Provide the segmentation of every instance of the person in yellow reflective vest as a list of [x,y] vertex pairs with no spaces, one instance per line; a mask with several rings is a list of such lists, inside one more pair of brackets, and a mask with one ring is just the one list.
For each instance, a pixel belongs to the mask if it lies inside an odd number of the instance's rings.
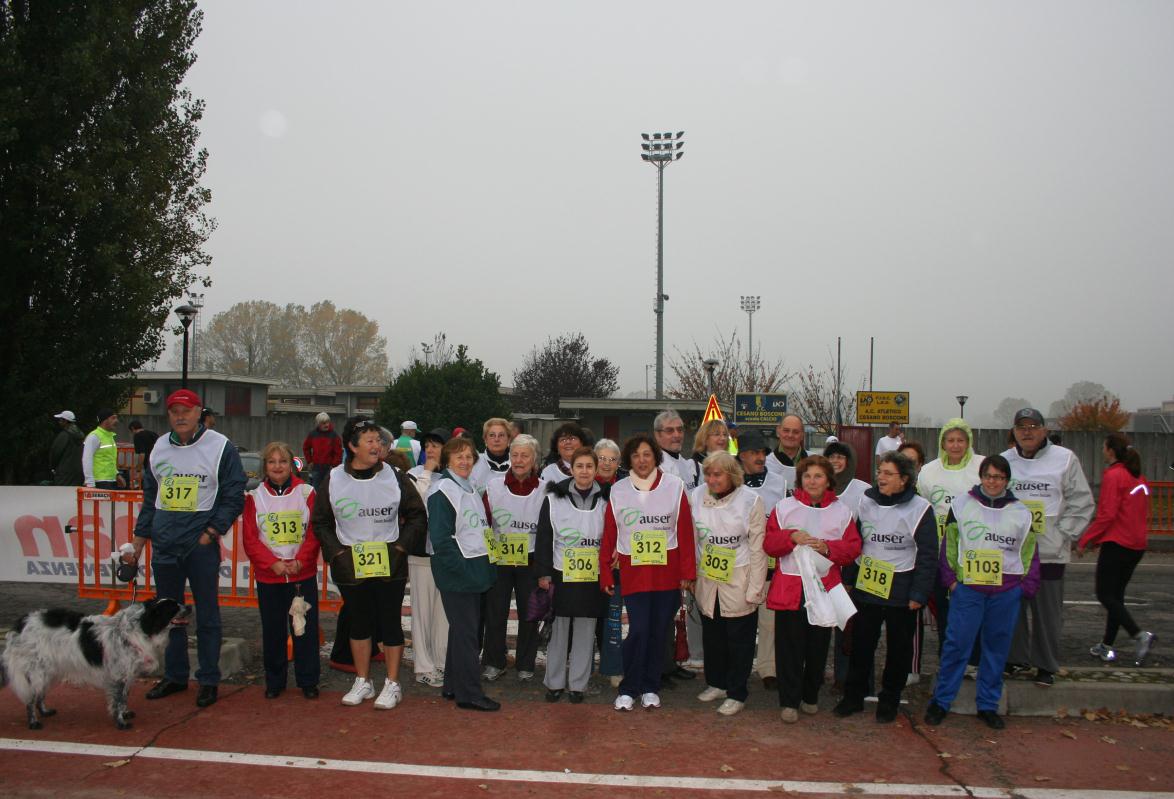
[[88,434],[83,442],[82,463],[85,486],[115,490],[126,485],[117,468],[117,444],[114,433],[118,420],[116,412],[111,409],[99,410],[97,417],[98,426]]

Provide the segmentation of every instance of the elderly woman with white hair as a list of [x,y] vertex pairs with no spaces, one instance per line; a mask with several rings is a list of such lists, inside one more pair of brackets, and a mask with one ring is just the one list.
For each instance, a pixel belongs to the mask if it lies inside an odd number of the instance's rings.
[[704,483],[691,492],[690,500],[697,536],[698,571],[694,592],[701,615],[704,641],[704,670],[707,686],[697,697],[704,702],[724,699],[717,712],[732,716],[741,710],[748,696],[747,682],[754,663],[758,607],[765,598],[767,561],[763,548],[766,520],[762,499],[751,489],[745,487],[743,470],[737,460],[726,451],[716,450],[707,455],[702,464]]
[[524,621],[530,597],[537,584],[534,554],[539,516],[545,497],[545,483],[538,473],[539,444],[531,435],[520,434],[511,442],[509,451],[510,469],[504,475],[490,479],[483,501],[494,533],[488,558],[497,566],[496,581],[486,598],[483,656],[484,678],[491,681],[499,678],[506,671],[506,633],[511,596],[515,598],[519,616],[515,664],[521,681],[533,679],[538,644],[537,623]]
[[[622,625],[623,599],[620,591],[616,590],[609,598],[605,617],[601,620],[596,632],[600,654],[600,674],[609,678],[613,687],[618,687],[623,673],[622,650]],[[628,475],[621,467],[621,449],[615,441],[602,437],[593,447],[597,460],[595,480],[609,491],[612,484]],[[616,586],[619,586],[619,569],[611,569]],[[601,568],[611,568],[606,563]]]

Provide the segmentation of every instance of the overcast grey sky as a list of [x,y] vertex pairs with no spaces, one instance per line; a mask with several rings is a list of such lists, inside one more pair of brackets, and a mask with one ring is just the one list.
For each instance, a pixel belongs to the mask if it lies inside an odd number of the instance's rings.
[[328,298],[379,320],[393,364],[403,365],[410,346],[444,330],[509,382],[525,351],[551,334],[582,329],[595,351],[620,365],[622,391],[644,388],[644,365],[654,361],[655,169],[639,160],[641,131],[686,131],[685,157],[665,171],[666,351],[746,325],[740,294],[763,296],[753,331],[765,354],[793,367],[825,363],[840,334],[852,382],[867,370],[868,336],[876,336],[875,388],[912,391],[912,411],[941,419],[956,412],[955,394],[970,394],[967,416],[985,417],[1005,395],[1025,396],[1044,409],[1077,379],[1102,382],[1131,409],[1174,397],[1174,352],[1169,331],[1174,259],[1174,2],[744,2],[740,3],[518,2],[381,3],[235,2],[202,2],[205,20],[188,86],[208,103],[201,142],[210,152],[211,213],[218,219],[205,318],[244,299],[305,303]]

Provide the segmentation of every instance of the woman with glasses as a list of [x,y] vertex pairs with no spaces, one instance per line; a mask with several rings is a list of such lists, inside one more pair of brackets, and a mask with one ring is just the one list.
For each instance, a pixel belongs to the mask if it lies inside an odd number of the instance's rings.
[[570,458],[577,449],[583,446],[593,446],[594,438],[588,430],[573,422],[566,422],[558,427],[552,435],[548,454],[544,460],[545,465],[541,472],[541,477],[548,482],[559,482],[571,476],[571,467]]
[[1008,460],[999,454],[986,457],[980,465],[980,483],[952,500],[939,561],[940,578],[950,593],[949,624],[933,696],[925,712],[924,722],[934,727],[944,720],[958,691],[977,636],[982,635],[982,653],[977,676],[977,717],[993,729],[1003,729],[1005,725],[997,710],[1003,687],[1003,671],[1018,618],[1021,599],[1034,595],[1040,583],[1040,564],[1030,510],[1007,488],[1012,474]]
[[484,491],[492,477],[506,473],[509,469],[509,445],[512,438],[509,420],[494,417],[483,423],[483,440],[485,444],[485,450],[479,454],[472,473],[472,481],[479,491]]
[[882,625],[886,627],[886,657],[875,719],[883,724],[895,721],[909,671],[919,611],[926,604],[932,590],[937,559],[936,526],[929,502],[916,494],[914,464],[908,457],[891,451],[879,456],[876,486],[868,488],[860,502],[858,515],[862,544],[853,597],[859,611],[852,620],[849,663],[843,698],[833,710],[841,718],[862,711]]

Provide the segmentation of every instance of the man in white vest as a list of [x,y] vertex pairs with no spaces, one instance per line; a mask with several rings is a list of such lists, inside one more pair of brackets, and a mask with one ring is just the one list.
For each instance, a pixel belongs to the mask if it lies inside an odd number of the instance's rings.
[[1023,408],[1015,414],[1013,424],[1015,446],[1002,453],[1011,466],[1010,490],[1031,510],[1041,567],[1040,587],[1033,598],[1022,601],[1019,621],[1008,658],[1007,672],[1013,674],[1035,667],[1035,684],[1046,687],[1051,686],[1059,666],[1059,650],[1062,631],[1065,565],[1069,562],[1072,542],[1077,541],[1095,513],[1092,494],[1078,459],[1071,450],[1049,442],[1045,419],[1035,408]]
[[[195,674],[199,687],[196,704],[203,708],[216,702],[220,675],[221,624],[218,597],[221,541],[243,509],[246,479],[237,449],[222,435],[201,425],[201,398],[186,388],[170,394],[165,402],[171,434],[158,438],[147,459],[142,478],[143,503],[136,522],[133,555],[123,556],[124,561],[137,563],[147,541],[152,543],[151,569],[157,596],[183,601],[187,582],[195,601],[198,666]],[[187,689],[190,668],[185,627],[173,627],[165,654],[164,677],[145,694],[148,699],[159,699]]]
[[786,414],[775,429],[779,442],[779,450],[769,453],[766,459],[766,467],[769,472],[780,474],[786,481],[789,488],[795,488],[795,465],[809,453],[804,449],[805,437],[805,426],[801,417],[796,414]]

